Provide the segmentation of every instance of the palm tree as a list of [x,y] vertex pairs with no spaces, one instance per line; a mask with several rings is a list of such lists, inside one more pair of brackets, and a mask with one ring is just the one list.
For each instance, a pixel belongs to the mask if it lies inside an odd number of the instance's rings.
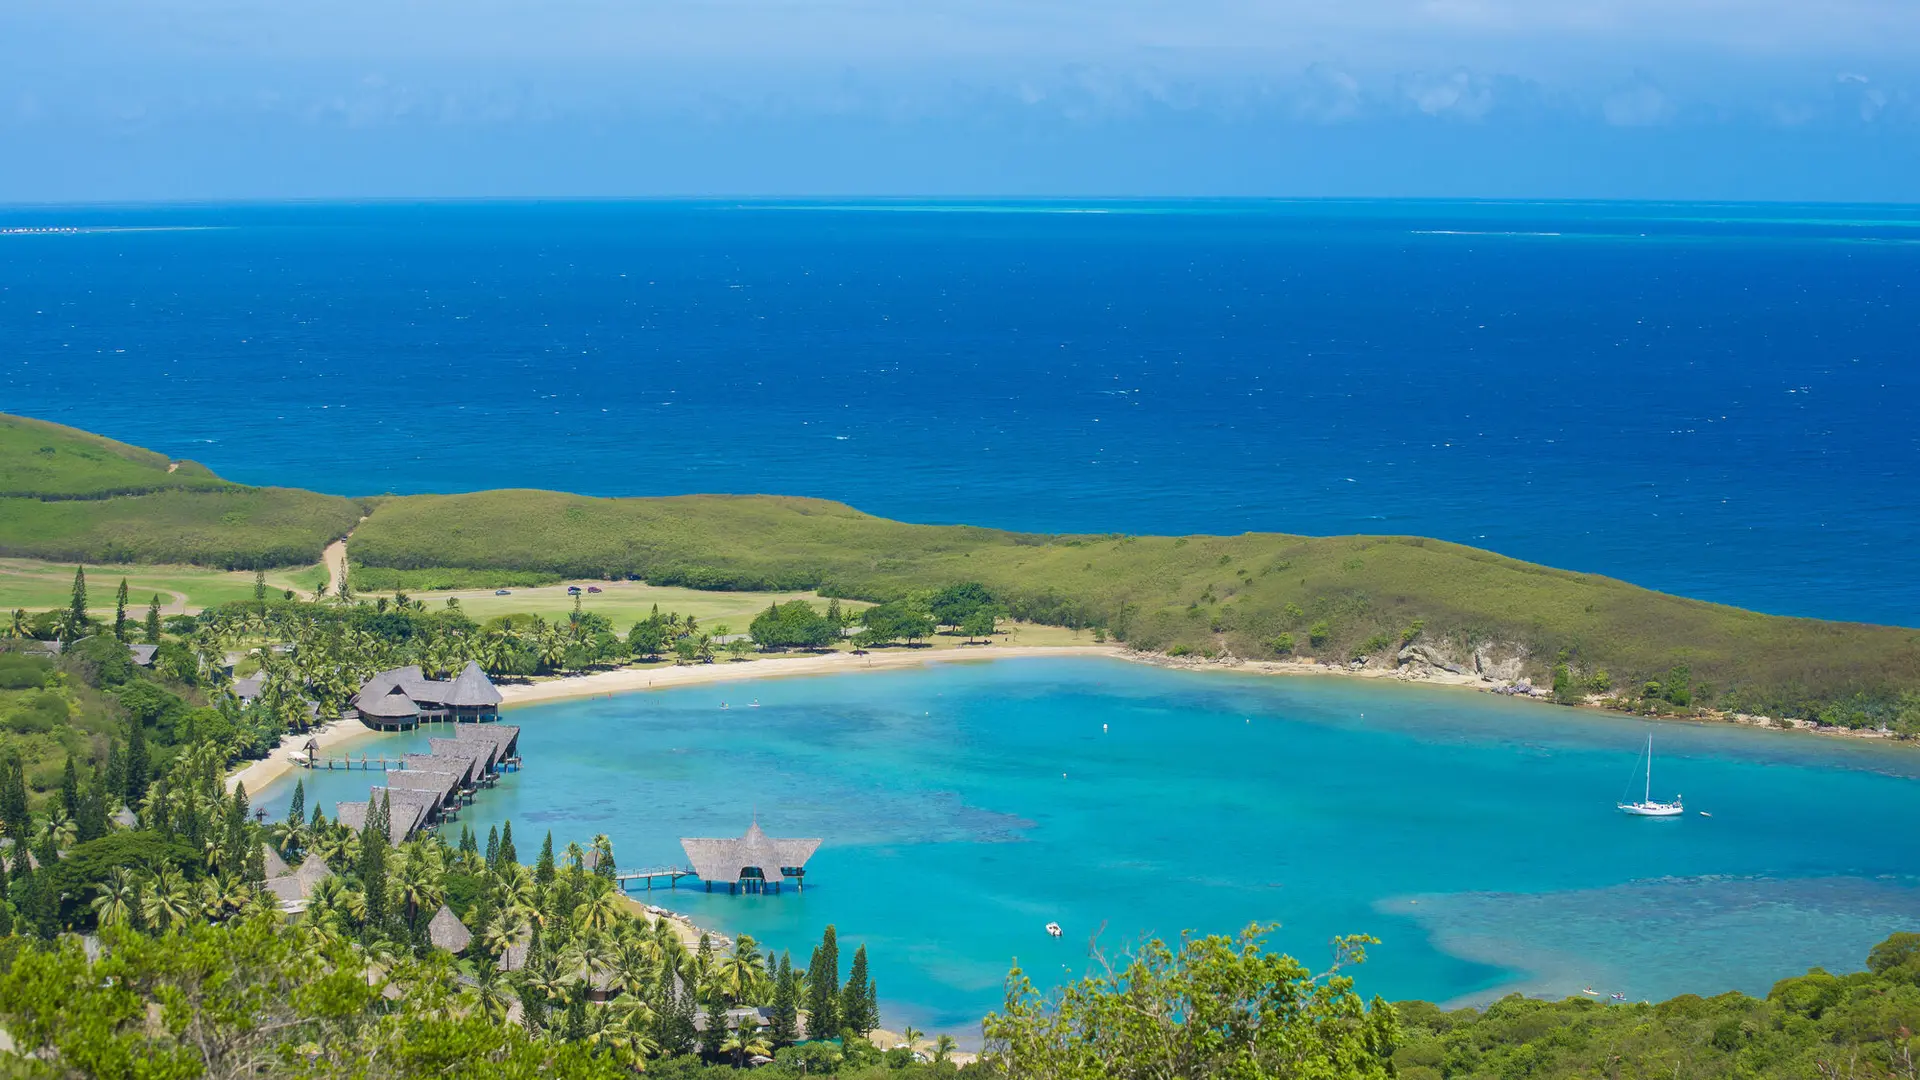
[[909,1049],[913,1049],[920,1040],[924,1038],[925,1033],[908,1024],[904,1028],[902,1034],[903,1041]]
[[194,892],[172,867],[163,867],[153,879],[141,899],[142,922],[150,929],[163,931],[177,929],[185,926],[200,913]]
[[244,881],[233,875],[221,875],[203,880],[200,891],[203,914],[211,921],[220,922],[245,910],[253,896],[253,892]]
[[529,988],[541,994],[547,1001],[556,1003],[565,999],[569,989],[569,983],[573,981],[558,957],[549,953],[544,953],[529,961],[522,975],[525,983]]
[[24,609],[16,608],[11,613],[11,629],[10,636],[16,638],[22,638],[26,636],[27,613]]
[[606,889],[576,906],[572,914],[575,924],[587,930],[603,932],[625,918],[625,910],[615,889]]
[[641,998],[628,994],[622,994],[607,1005],[608,1021],[604,1041],[614,1052],[617,1060],[635,1072],[643,1071],[646,1060],[658,1054],[661,1049],[651,1036],[655,1020],[654,1012]]
[[731,1007],[757,1002],[766,983],[764,959],[752,937],[743,933],[736,939],[732,952],[717,963],[713,975],[715,987]]
[[392,879],[394,891],[406,911],[406,917],[410,926],[425,907],[438,907],[443,897],[440,869],[433,865],[433,860],[422,854],[406,858]]
[[956,1046],[956,1042],[950,1034],[942,1034],[936,1037],[933,1054],[934,1062],[939,1063],[948,1061]]
[[733,1053],[735,1067],[743,1067],[747,1058],[753,1056],[766,1056],[771,1054],[771,1046],[760,1031],[759,1024],[750,1016],[746,1016],[719,1047],[723,1053]]
[[505,1021],[513,1001],[510,989],[497,964],[483,961],[475,965],[473,986],[476,1003],[488,1017],[497,1022]]
[[138,916],[140,905],[140,893],[137,883],[124,868],[115,868],[109,874],[108,878],[97,886],[100,895],[92,901],[91,906],[100,927],[130,924]]

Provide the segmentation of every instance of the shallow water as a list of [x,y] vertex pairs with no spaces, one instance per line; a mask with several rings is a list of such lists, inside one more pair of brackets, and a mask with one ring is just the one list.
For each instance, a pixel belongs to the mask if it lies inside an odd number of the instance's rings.
[[[1892,747],[1733,727],[1646,723],[1454,690],[1323,678],[1271,678],[1171,671],[1103,659],[1040,658],[680,689],[515,709],[528,768],[482,796],[464,819],[480,832],[511,817],[523,859],[550,828],[559,844],[608,832],[624,867],[683,863],[678,836],[738,834],[755,815],[771,834],[823,837],[805,892],[758,898],[675,890],[654,898],[703,922],[804,955],[827,922],[849,943],[867,943],[889,1021],[961,1028],[998,1003],[1002,978],[1015,958],[1041,981],[1084,969],[1091,937],[1111,952],[1149,935],[1232,931],[1251,921],[1278,921],[1277,944],[1316,964],[1334,934],[1368,932],[1382,939],[1360,976],[1364,994],[1476,1001],[1513,989],[1563,996],[1588,985],[1636,998],[1765,988],[1814,964],[1856,970],[1871,943],[1920,922],[1920,834],[1882,826],[1920,813],[1920,755]],[[1614,811],[1649,729],[1657,740],[1654,788],[1714,814],[1667,821],[1630,819]],[[365,798],[368,774],[306,774],[310,799]],[[418,734],[371,739],[373,753],[425,740]],[[270,811],[283,812],[291,780],[262,793]],[[1066,927],[1061,941],[1042,933],[1049,919]]]

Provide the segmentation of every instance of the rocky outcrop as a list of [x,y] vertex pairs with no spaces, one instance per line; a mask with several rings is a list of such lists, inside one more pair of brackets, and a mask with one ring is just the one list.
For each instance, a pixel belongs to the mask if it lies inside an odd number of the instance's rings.
[[1503,682],[1511,682],[1519,679],[1523,676],[1528,653],[1524,646],[1512,643],[1495,643],[1476,646],[1472,654],[1472,663],[1474,671],[1486,679]]
[[1427,644],[1415,643],[1407,646],[1400,651],[1397,658],[1400,665],[1418,664],[1430,668],[1462,675],[1471,673],[1468,668],[1454,661]]

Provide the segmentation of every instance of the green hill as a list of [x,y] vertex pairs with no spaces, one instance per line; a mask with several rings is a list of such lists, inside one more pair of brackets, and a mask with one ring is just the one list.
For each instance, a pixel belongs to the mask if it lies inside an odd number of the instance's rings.
[[165,456],[64,426],[0,414],[0,555],[98,563],[183,563],[243,569],[312,563],[327,542],[348,532],[362,513],[355,501],[295,489],[250,487],[227,482],[195,462],[170,462]]
[[1686,667],[1693,698],[1772,715],[1809,716],[1840,701],[1844,722],[1877,722],[1920,686],[1920,631],[1770,616],[1654,592],[1600,576],[1557,570],[1454,544],[1412,537],[1251,534],[1227,537],[1044,536],[969,527],[910,525],[867,515],[835,502],[785,497],[695,496],[654,499],[597,499],[535,490],[388,499],[355,534],[350,547],[357,564],[405,569],[439,566],[540,571],[712,588],[804,589],[879,602],[962,581],[983,582],[1015,616],[1055,624],[1104,627],[1137,648],[1268,659],[1308,655],[1347,663],[1358,654],[1390,662],[1407,642],[1469,665],[1475,652],[1526,653],[1521,670],[1544,681],[1559,656],[1585,681],[1605,670],[1615,687],[1633,687]]
[[[606,500],[538,490],[372,499],[350,545],[357,568],[446,571],[472,582],[516,573],[627,579],[711,589],[802,590],[883,603],[963,582],[982,582],[1011,615],[1032,621],[1101,630],[1143,650],[1263,659],[1293,657],[1390,667],[1408,659],[1552,679],[1559,664],[1566,698],[1606,684],[1637,697],[1650,679],[1663,682],[1656,700],[1680,710],[1692,704],[1845,723],[1920,728],[1920,630],[1769,616],[1649,591],[1612,579],[1539,566],[1456,544],[1411,537],[1037,535],[963,526],[926,526],[890,521],[822,500],[761,495]],[[326,542],[353,529],[363,504],[295,489],[243,487],[139,449],[48,423],[0,418],[0,554],[90,562],[180,562],[242,568],[312,562]]]

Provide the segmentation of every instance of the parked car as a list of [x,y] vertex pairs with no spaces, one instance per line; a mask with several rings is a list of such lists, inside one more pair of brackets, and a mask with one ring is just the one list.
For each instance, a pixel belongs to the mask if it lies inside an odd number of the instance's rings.
[[586,591],[589,593],[600,593],[604,590],[597,586],[589,586]]
[[581,593],[581,588],[577,586],[568,586],[566,590],[567,594],[572,595]]
[[496,589],[493,595],[500,596],[506,596],[511,595],[510,590],[502,588],[504,589]]

